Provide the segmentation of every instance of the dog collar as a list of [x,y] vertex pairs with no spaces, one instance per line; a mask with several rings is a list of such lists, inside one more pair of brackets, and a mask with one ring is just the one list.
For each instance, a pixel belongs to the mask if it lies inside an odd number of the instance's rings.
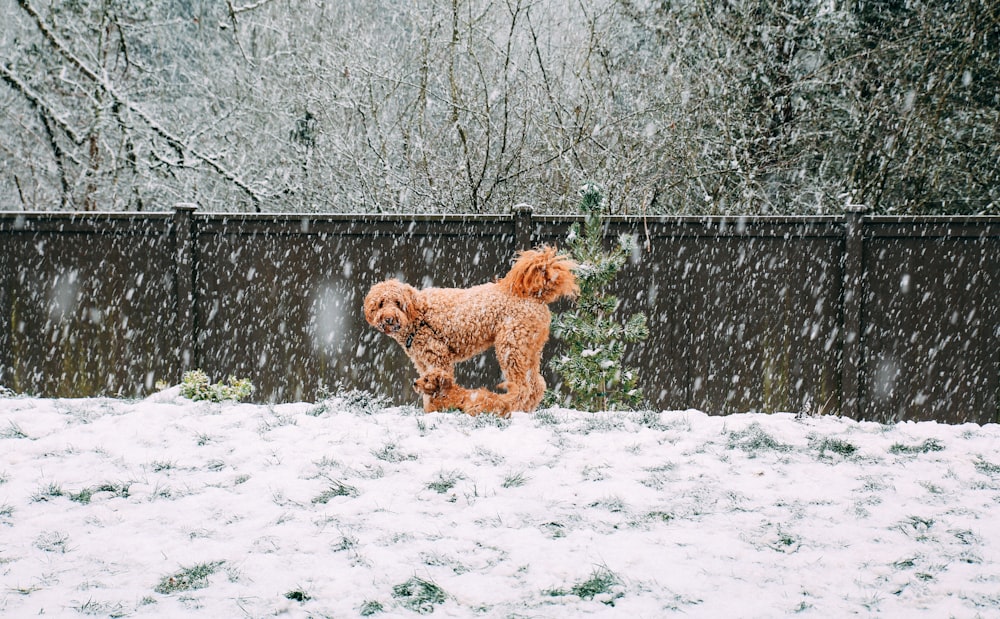
[[432,333],[437,333],[435,329],[429,325],[425,320],[421,320],[414,329],[410,333],[407,337],[405,344],[405,348],[407,349],[411,348],[416,335],[422,327],[428,327]]

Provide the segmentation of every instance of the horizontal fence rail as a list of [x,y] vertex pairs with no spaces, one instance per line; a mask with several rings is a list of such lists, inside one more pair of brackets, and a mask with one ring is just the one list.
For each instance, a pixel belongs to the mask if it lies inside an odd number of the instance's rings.
[[[311,400],[336,389],[366,389],[403,403],[418,403],[410,387],[415,372],[398,346],[365,325],[360,306],[370,284],[394,276],[417,286],[465,287],[502,277],[517,250],[541,244],[562,245],[576,217],[533,216],[529,207],[516,207],[510,215],[474,216],[200,214],[190,205],[178,205],[171,214],[0,212],[0,385],[40,396],[143,396],[161,381],[176,383],[186,369],[202,368],[218,380],[233,375],[251,379],[259,401]],[[837,217],[610,217],[605,220],[608,243],[622,234],[636,235],[639,248],[614,285],[623,316],[644,311],[651,327],[649,340],[629,347],[626,362],[638,369],[650,407],[695,408],[717,414],[751,410],[835,414],[880,421],[915,420],[997,423],[1000,383],[1000,217],[868,217],[857,211]],[[460,381],[489,387],[501,381],[496,360],[488,353],[459,367]],[[546,361],[561,350],[554,339],[546,349]],[[550,385],[558,379],[545,369]]]

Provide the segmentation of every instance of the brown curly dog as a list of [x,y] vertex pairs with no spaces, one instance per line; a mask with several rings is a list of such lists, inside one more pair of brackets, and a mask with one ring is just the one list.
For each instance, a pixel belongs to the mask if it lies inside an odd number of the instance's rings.
[[[420,374],[413,388],[422,395],[425,412],[459,409],[471,415],[488,412],[507,418],[512,411],[533,412],[543,397],[546,384],[540,372],[542,349],[549,336],[550,312],[547,305],[559,298],[578,294],[573,261],[548,247],[521,252],[508,274],[499,280],[465,289],[430,288],[419,290],[393,279],[376,284],[370,290],[363,304],[366,322],[400,343]],[[505,380],[499,387],[507,393],[498,393],[485,389],[465,389],[454,382],[454,365],[484,351],[493,346]]]

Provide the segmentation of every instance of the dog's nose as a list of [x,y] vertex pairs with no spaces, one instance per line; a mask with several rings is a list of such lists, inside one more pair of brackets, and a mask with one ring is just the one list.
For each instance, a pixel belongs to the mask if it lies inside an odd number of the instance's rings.
[[381,323],[381,327],[384,332],[387,333],[398,331],[399,327],[399,324],[397,320],[393,318],[385,318]]

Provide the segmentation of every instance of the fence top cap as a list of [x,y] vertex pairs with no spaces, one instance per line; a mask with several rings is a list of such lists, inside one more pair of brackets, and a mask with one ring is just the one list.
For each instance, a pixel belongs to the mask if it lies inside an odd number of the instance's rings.
[[863,214],[869,210],[867,206],[863,204],[856,204],[849,202],[844,206],[844,211],[847,213]]
[[511,209],[512,213],[533,212],[534,209],[532,205],[525,203],[520,203],[515,205]]
[[196,211],[198,207],[197,203],[183,202],[181,203],[177,203],[173,206],[175,211]]

